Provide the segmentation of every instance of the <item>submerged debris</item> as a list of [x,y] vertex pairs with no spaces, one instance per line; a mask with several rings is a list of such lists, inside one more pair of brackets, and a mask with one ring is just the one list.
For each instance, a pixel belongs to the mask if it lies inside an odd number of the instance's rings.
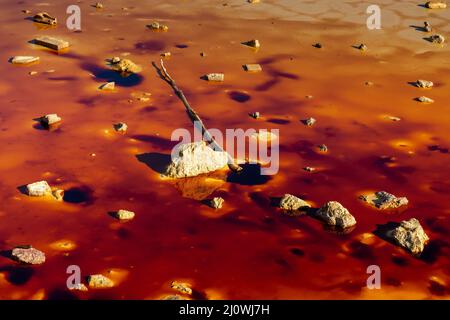
[[69,47],[69,42],[61,39],[47,36],[42,36],[37,38],[32,41],[34,44],[43,46],[56,51],[64,49]]
[[115,82],[109,82],[105,83],[101,85],[100,85],[99,89],[101,90],[108,91],[113,91],[115,88]]
[[20,246],[22,247],[17,247],[12,250],[11,256],[13,259],[22,263],[35,265],[42,264],[45,262],[46,258],[44,253],[36,249],[31,246]]
[[168,26],[155,21],[148,25],[147,24],[147,28],[148,28],[155,31],[166,31],[168,30]]
[[243,66],[244,70],[248,72],[261,72],[262,70],[262,69],[261,65],[257,64],[246,64],[244,65]]
[[356,222],[355,218],[349,213],[350,212],[337,201],[329,201],[316,211],[316,215],[323,221],[328,225],[337,227],[342,228],[346,228],[354,226]]
[[279,205],[280,208],[286,210],[291,211],[295,211],[301,209],[305,209],[311,207],[307,202],[293,195],[289,194],[285,194],[281,199]]
[[425,96],[419,96],[421,97],[417,97],[415,100],[422,103],[429,104],[434,103],[434,100]]
[[215,171],[224,167],[228,164],[228,153],[220,151],[215,151],[211,148],[203,141],[198,142],[188,143],[179,145],[173,154],[177,156],[172,158],[173,159],[163,175],[172,178],[178,178],[191,177],[210,172]]
[[189,283],[185,283],[174,281],[171,284],[171,288],[184,294],[186,294],[191,295],[192,293],[191,285]]
[[10,61],[13,64],[21,64],[19,65],[29,64],[34,62],[38,62],[40,59],[39,57],[31,56],[15,56],[11,58]]
[[114,129],[116,132],[125,133],[127,131],[128,127],[125,123],[121,122],[117,123],[113,125]]
[[122,74],[123,75],[128,75],[134,73],[138,73],[142,71],[142,68],[130,60],[128,59],[122,59],[119,57],[114,57],[114,58],[107,60],[109,64],[109,65],[113,70],[118,72]]
[[203,77],[208,81],[219,82],[223,82],[224,80],[224,74],[222,73],[210,73],[208,74],[207,74]]
[[90,275],[87,280],[88,282],[88,286],[91,288],[97,289],[98,288],[110,288],[114,286],[114,284],[112,280],[100,274],[93,274],[95,275]]
[[134,218],[135,214],[134,212],[126,210],[121,209],[116,212],[115,211],[113,215],[116,219],[121,220],[130,220]]
[[61,122],[62,119],[56,114],[48,114],[39,118],[39,122],[45,127],[49,127],[57,123]]
[[434,85],[435,84],[431,81],[425,80],[417,80],[415,83],[416,87],[423,88],[432,88]]
[[37,13],[33,18],[33,21],[39,23],[41,23],[51,25],[55,25],[57,24],[57,20],[56,18],[51,16],[46,12],[39,12],[41,13]]
[[388,235],[392,237],[398,245],[406,249],[414,254],[419,254],[423,251],[426,244],[429,238],[416,218],[411,219],[402,221],[398,227],[391,231]]
[[405,197],[397,197],[385,191],[378,191],[372,194],[361,196],[363,200],[376,207],[380,209],[395,209],[408,204],[408,199]]
[[46,181],[41,181],[37,182],[26,185],[27,194],[30,196],[37,197],[41,197],[45,196],[50,195],[52,191],[49,185]]
[[220,197],[215,197],[209,201],[209,206],[215,209],[219,209],[222,208],[224,201],[224,199]]
[[251,40],[245,42],[240,43],[242,44],[253,48],[260,48],[260,44],[259,40],[255,39]]
[[428,1],[425,5],[427,8],[432,9],[444,9],[448,6],[447,5],[445,2],[440,1]]

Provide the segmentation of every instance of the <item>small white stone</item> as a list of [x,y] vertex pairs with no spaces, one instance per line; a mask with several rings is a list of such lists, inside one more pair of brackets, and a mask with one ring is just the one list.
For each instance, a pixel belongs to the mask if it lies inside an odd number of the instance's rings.
[[27,64],[39,61],[40,59],[39,57],[31,56],[15,56],[11,59],[11,63],[16,64]]

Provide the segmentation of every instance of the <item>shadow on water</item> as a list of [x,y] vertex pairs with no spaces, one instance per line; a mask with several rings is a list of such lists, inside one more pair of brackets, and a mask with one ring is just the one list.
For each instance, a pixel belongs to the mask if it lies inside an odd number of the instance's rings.
[[93,191],[90,187],[83,185],[82,186],[74,187],[64,191],[63,201],[70,203],[79,204],[81,203],[87,205],[92,204],[94,201]]
[[115,82],[115,85],[119,86],[128,87],[135,86],[139,84],[143,81],[143,76],[133,73],[127,76],[123,76],[119,73],[113,70],[103,68],[95,64],[91,63],[85,63],[80,64],[82,69],[90,72],[98,79],[108,82]]
[[251,98],[252,97],[248,94],[240,91],[232,91],[228,93],[229,97],[233,100],[240,103],[244,103],[250,100]]
[[[17,265],[19,266],[6,266],[0,267],[0,272],[5,272],[6,274],[6,280],[10,283],[17,286],[25,285],[31,278],[33,275],[35,271],[31,268],[27,266],[23,266]],[[1,255],[5,254],[2,251]],[[10,252],[8,256],[9,258],[10,256]]]
[[165,170],[170,163],[171,161],[171,156],[167,154],[155,153],[146,153],[142,154],[136,155],[136,158],[141,162],[145,164],[153,170],[161,174],[165,172]]
[[240,173],[233,172],[227,177],[227,182],[234,183],[242,185],[259,185],[267,183],[272,177],[268,175],[261,175],[261,164],[255,164],[247,163],[239,165],[244,169]]

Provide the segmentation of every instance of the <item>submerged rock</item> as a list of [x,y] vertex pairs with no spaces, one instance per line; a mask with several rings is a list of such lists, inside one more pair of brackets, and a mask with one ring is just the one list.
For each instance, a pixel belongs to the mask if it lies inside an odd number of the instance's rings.
[[357,223],[355,219],[346,208],[342,206],[339,202],[335,201],[329,201],[316,211],[316,215],[323,221],[328,225],[343,228],[348,228],[353,226]]
[[100,274],[93,274],[95,275],[90,275],[87,280],[88,282],[88,286],[91,288],[97,289],[98,288],[110,288],[114,286],[114,284],[112,280]]
[[53,192],[52,191],[49,185],[46,181],[41,181],[37,182],[26,185],[27,194],[30,196],[37,197],[41,197],[49,195]]
[[398,245],[406,249],[414,254],[420,254],[424,249],[425,245],[429,239],[429,238],[424,231],[418,220],[414,218],[402,221],[399,226],[392,230],[389,234]]
[[163,175],[171,178],[178,178],[191,177],[206,173],[213,172],[226,166],[228,162],[228,154],[225,152],[215,151],[211,148],[203,141],[188,143],[177,146],[174,154],[176,155],[164,172]]
[[397,197],[385,191],[378,191],[371,195],[367,196],[366,195],[365,200],[376,207],[380,209],[395,209],[408,204],[408,199],[405,197]]
[[280,208],[285,210],[292,211],[298,210],[301,209],[309,208],[310,206],[307,202],[293,195],[289,194],[285,194],[281,199],[279,205]]
[[425,104],[429,104],[434,103],[434,100],[425,96],[419,96],[421,97],[417,97],[416,100],[417,101]]
[[39,264],[43,264],[45,262],[46,258],[44,253],[30,246],[25,246],[23,247],[17,247],[13,249],[11,255],[13,259],[22,263],[35,265]]

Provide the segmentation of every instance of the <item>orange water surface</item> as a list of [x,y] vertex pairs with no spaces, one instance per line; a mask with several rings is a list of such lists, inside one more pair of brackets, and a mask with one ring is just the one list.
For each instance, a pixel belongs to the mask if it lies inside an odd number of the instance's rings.
[[[448,12],[429,12],[416,1],[385,2],[387,27],[372,31],[366,29],[364,1],[344,2],[359,12],[354,21],[344,21],[345,13],[325,14],[329,1],[306,2],[310,10],[302,16],[302,1],[263,1],[252,5],[243,0],[201,1],[103,1],[103,10],[94,9],[90,1],[76,1],[81,9],[81,32],[72,32],[65,27],[66,9],[73,1],[21,1],[1,0],[0,85],[0,252],[0,299],[158,299],[176,292],[169,287],[173,280],[191,283],[196,299],[449,299],[450,251],[449,197],[450,191],[450,113],[450,49],[424,41],[425,34],[413,27],[428,19],[441,34],[450,36]],[[251,172],[239,177],[225,171],[206,176],[177,180],[162,179],[151,161],[168,155],[177,142],[169,140],[175,128],[194,129],[179,100],[150,64],[168,50],[172,54],[164,63],[208,128],[279,129],[280,165],[277,175],[261,177]],[[271,201],[287,193],[297,195],[317,207],[330,200],[340,201],[359,221],[350,233],[332,232],[311,216],[285,216]],[[419,219],[430,240],[423,254],[418,258],[374,235],[377,225],[413,218]],[[84,292],[69,291],[66,286],[68,265],[78,265],[84,277],[94,273],[110,274],[115,283],[114,288]],[[357,198],[361,193],[382,190],[410,199],[408,208],[387,213],[370,207]],[[66,191],[63,202],[27,197],[17,188],[40,179]],[[26,243],[46,253],[46,263],[38,266],[22,266],[8,258],[6,252]],[[142,73],[123,78],[109,69],[104,60],[116,56],[127,57],[143,67]],[[70,50],[57,54],[28,42],[39,35],[55,36],[71,42]],[[44,28],[30,21],[29,15],[45,10],[59,18],[58,27]],[[366,289],[367,266],[378,265],[381,269],[382,289]],[[56,130],[46,130],[32,119],[54,112],[64,119]],[[39,55],[40,63],[28,66],[15,66],[7,61],[16,55]],[[117,222],[107,213],[120,209],[133,210],[137,217],[125,223]],[[209,72],[224,72],[226,81],[214,85],[199,78]],[[226,199],[223,209],[215,211],[201,201],[217,195]],[[170,26],[168,32],[153,32],[144,26],[156,20]],[[433,80],[435,87],[429,90],[419,89],[409,83],[419,79]],[[243,71],[242,64],[260,63],[264,71],[252,74]],[[120,121],[127,123],[129,129],[125,135],[116,133],[111,125]],[[243,46],[241,42],[255,38],[262,42],[259,51]],[[106,81],[116,81],[115,92],[104,92],[97,88]],[[413,100],[425,94],[436,102],[426,105]],[[309,128],[300,120],[312,117],[318,122]],[[369,49],[363,53],[351,46],[365,43]],[[327,154],[316,151],[319,143],[328,146]],[[255,120],[247,114],[258,110],[263,117]],[[137,99],[151,92],[148,102]],[[318,168],[314,173],[302,169],[307,166]],[[401,121],[391,121],[388,116],[400,117]],[[311,46],[320,41],[322,50]]]

